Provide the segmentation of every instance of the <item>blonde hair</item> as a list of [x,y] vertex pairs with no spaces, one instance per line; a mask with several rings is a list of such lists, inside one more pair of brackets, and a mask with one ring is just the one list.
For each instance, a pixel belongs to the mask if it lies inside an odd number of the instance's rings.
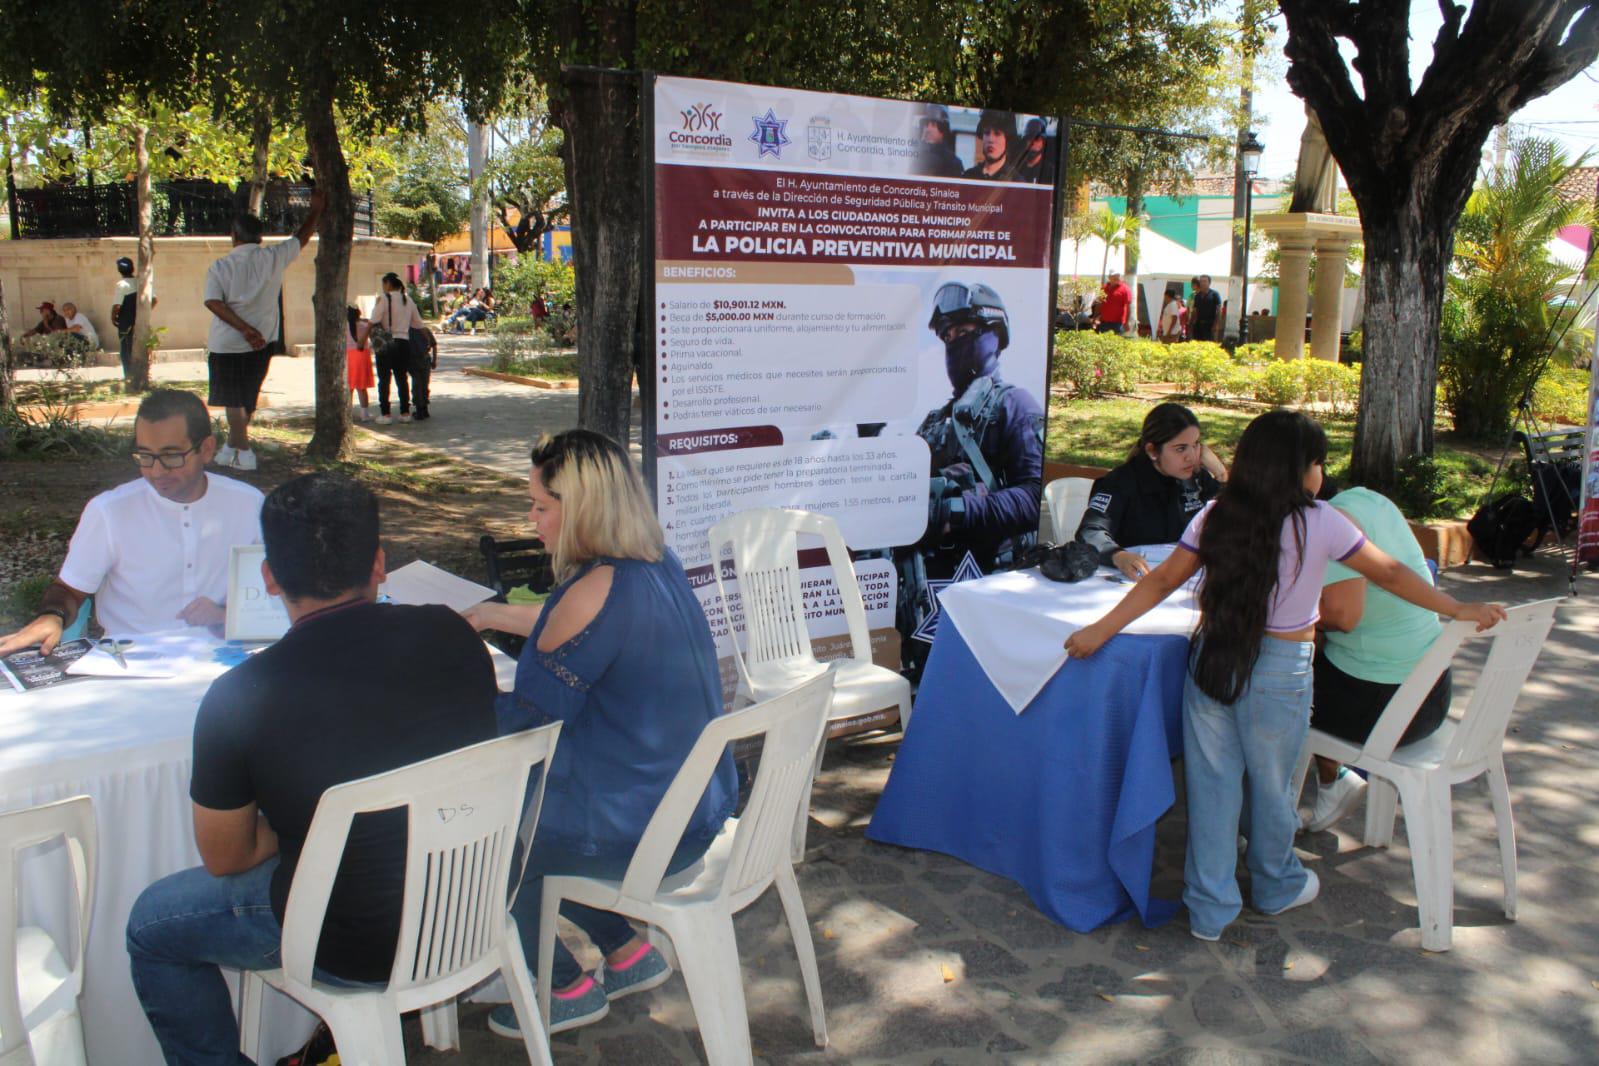
[[609,437],[589,430],[575,429],[554,436],[544,435],[532,449],[531,462],[546,491],[562,503],[561,528],[551,549],[555,578],[563,582],[571,578],[584,563],[599,556],[658,562],[664,553],[664,537],[640,475],[625,449]]

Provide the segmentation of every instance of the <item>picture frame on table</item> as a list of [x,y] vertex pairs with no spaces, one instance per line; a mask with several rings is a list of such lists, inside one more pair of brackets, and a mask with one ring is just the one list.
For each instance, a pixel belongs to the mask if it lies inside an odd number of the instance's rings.
[[231,550],[226,608],[225,637],[228,641],[253,642],[276,641],[288,631],[290,621],[281,599],[267,592],[261,570],[265,555],[264,545],[235,545]]

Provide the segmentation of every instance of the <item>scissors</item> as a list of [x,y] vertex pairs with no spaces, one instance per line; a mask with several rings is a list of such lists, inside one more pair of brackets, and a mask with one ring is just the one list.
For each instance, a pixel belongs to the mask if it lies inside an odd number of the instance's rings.
[[116,640],[109,638],[102,638],[96,642],[96,647],[101,648],[109,652],[123,669],[127,669],[128,665],[123,650],[130,647],[134,644],[129,640]]

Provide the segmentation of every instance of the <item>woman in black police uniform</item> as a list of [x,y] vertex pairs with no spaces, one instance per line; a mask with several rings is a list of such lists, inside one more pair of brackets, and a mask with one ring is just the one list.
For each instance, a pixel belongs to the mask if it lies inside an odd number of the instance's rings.
[[1161,403],[1147,413],[1140,437],[1127,461],[1094,482],[1089,503],[1076,536],[1099,552],[1101,563],[1112,565],[1134,581],[1151,569],[1143,556],[1122,547],[1174,543],[1203,504],[1217,495],[1228,473],[1215,454],[1202,444],[1199,421],[1189,409],[1177,403]]

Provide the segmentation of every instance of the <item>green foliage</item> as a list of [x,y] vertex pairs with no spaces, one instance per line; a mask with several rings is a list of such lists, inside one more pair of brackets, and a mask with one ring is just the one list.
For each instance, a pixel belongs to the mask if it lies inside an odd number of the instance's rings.
[[1253,384],[1253,393],[1256,400],[1275,406],[1285,406],[1299,403],[1304,393],[1304,380],[1301,371],[1302,361],[1275,361],[1265,366]]
[[1052,369],[1053,383],[1070,387],[1074,396],[1088,398],[1129,391],[1136,380],[1137,356],[1130,350],[1129,342],[1113,335],[1086,331],[1064,331],[1057,334]]
[[515,263],[502,266],[495,277],[495,292],[498,305],[510,313],[523,314],[527,312],[533,297],[543,293],[549,313],[542,326],[555,344],[570,344],[576,318],[572,311],[562,311],[563,304],[575,307],[575,272],[570,264],[559,260],[545,260],[524,254]]
[[1590,375],[1589,370],[1570,367],[1549,366],[1539,378],[1534,388],[1532,398],[1532,411],[1539,420],[1579,426],[1585,425]]
[[1236,369],[1231,358],[1221,346],[1213,342],[1196,341],[1173,345],[1167,363],[1169,380],[1174,380],[1190,395],[1202,398],[1218,398],[1230,392],[1236,380]]
[[1563,330],[1576,310],[1554,302],[1567,270],[1549,255],[1547,245],[1564,226],[1595,224],[1593,205],[1559,196],[1558,183],[1585,159],[1570,163],[1554,142],[1527,139],[1514,144],[1510,165],[1473,192],[1456,230],[1454,273],[1450,276],[1441,327],[1440,385],[1458,431],[1476,437],[1496,436],[1508,431],[1518,399],[1534,386],[1543,367],[1549,343],[1565,332],[1562,348],[1553,354],[1553,364],[1571,366],[1588,338],[1583,330]]
[[45,591],[53,581],[53,574],[39,573],[8,583],[0,590],[0,626],[9,631],[35,618],[39,603]]
[[78,417],[74,408],[63,404],[48,404],[26,411],[16,408],[0,410],[0,459],[77,459],[110,457],[125,452],[131,443],[128,435],[84,424]]

